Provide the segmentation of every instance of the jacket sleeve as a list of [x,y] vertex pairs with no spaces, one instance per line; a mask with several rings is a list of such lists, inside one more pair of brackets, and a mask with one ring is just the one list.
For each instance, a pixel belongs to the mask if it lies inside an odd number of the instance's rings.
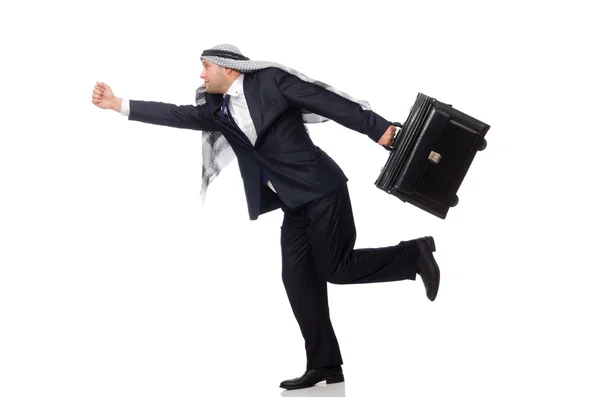
[[301,108],[328,118],[348,128],[366,135],[372,140],[377,143],[382,136],[392,123],[373,111],[363,109],[360,105],[337,94],[315,84],[306,82],[294,75],[277,68],[273,68],[277,85],[281,93],[291,105]]
[[134,100],[129,100],[129,120],[177,128],[211,131],[220,129],[210,112],[206,104],[201,106],[193,105],[176,105],[162,102]]

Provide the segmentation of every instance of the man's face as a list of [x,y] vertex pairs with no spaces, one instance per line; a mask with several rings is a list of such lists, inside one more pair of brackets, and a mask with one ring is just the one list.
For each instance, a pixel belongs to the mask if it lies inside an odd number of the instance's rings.
[[202,59],[203,70],[200,76],[204,81],[207,94],[208,93],[226,93],[227,81],[225,73],[225,68],[208,61]]

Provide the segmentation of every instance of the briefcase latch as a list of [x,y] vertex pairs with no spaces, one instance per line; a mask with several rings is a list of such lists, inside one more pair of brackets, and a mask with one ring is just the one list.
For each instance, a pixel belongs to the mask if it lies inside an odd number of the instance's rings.
[[441,154],[438,153],[434,151],[431,151],[428,158],[429,158],[430,161],[436,164],[439,163],[439,162],[441,158]]

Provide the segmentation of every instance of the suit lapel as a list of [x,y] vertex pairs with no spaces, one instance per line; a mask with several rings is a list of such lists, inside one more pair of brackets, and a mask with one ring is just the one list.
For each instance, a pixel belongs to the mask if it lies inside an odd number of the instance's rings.
[[261,138],[263,125],[262,108],[262,104],[258,80],[256,73],[245,73],[243,84],[244,93],[249,110],[249,112],[255,127],[257,135],[257,142]]

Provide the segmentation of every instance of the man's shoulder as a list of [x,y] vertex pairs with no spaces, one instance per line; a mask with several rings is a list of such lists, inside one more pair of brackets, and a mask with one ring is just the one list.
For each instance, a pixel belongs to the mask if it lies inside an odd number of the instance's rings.
[[279,86],[282,79],[287,72],[277,67],[272,66],[263,68],[250,72],[246,72],[250,80],[248,81],[253,81],[258,82],[258,84],[264,87],[269,86]]
[[281,68],[274,66],[271,66],[263,68],[250,72],[245,72],[254,74],[258,76],[280,76],[278,75],[288,74],[288,72],[287,72]]

